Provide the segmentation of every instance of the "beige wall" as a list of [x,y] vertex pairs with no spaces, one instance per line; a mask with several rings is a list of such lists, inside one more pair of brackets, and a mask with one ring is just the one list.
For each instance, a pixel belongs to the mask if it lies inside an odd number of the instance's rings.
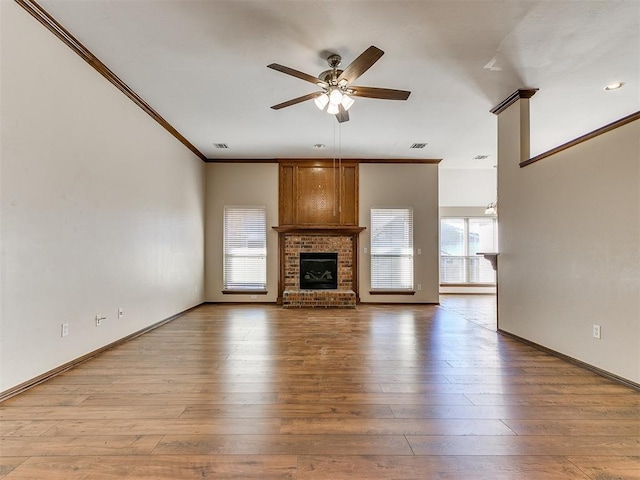
[[440,207],[439,210],[440,217],[485,217],[486,204],[485,206],[463,207]]
[[[0,205],[2,262],[0,268],[0,391],[6,390],[116,340],[202,302],[204,279],[204,164],[14,2],[1,1],[1,124]],[[69,323],[69,336],[61,338],[60,329],[63,322]],[[95,325],[96,313],[108,317],[99,328]],[[124,308],[124,318],[117,319],[117,308]]]
[[[361,164],[359,172],[359,215],[360,225],[366,227],[360,236],[360,253],[359,276],[360,297],[362,302],[407,303],[438,303],[439,267],[438,165],[421,164],[415,165]],[[421,249],[421,254],[415,256],[414,273],[414,282],[422,287],[414,296],[398,295],[370,295],[370,266],[368,253],[364,253],[365,247],[369,253],[370,243],[370,208],[375,207],[399,207],[408,206],[413,207],[414,219],[414,250]]]
[[[206,235],[206,300],[212,302],[275,302],[277,298],[278,264],[278,242],[277,233],[269,228],[278,224],[278,165],[253,163],[212,163],[207,166]],[[414,206],[414,236],[415,248],[421,248],[422,254],[416,257],[415,275],[416,283],[421,283],[423,289],[414,296],[369,296],[369,257],[362,250],[369,247],[368,229],[360,235],[360,294],[363,302],[389,302],[438,303],[438,167],[434,165],[383,165],[361,164],[359,168],[360,225],[369,228],[369,211],[372,206]],[[225,205],[265,205],[267,209],[267,250],[268,260],[267,283],[268,295],[222,295],[223,209]]]
[[[278,234],[270,227],[278,225],[278,163],[213,163],[207,165],[206,235],[206,300],[210,302],[275,302],[278,294]],[[267,225],[267,295],[223,295],[223,211],[225,205],[232,206],[266,205]]]
[[[499,116],[499,237],[500,246],[499,269],[499,305],[500,327],[504,330],[632,381],[640,382],[640,120],[578,145],[524,168],[518,168],[520,145],[520,106],[517,102]],[[602,325],[602,339],[592,337],[593,324]]]

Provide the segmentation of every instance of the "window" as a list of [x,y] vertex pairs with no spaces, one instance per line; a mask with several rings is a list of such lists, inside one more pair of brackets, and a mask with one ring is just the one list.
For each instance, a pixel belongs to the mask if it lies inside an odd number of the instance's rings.
[[413,212],[411,208],[373,208],[371,212],[371,289],[398,290],[413,290]]
[[224,256],[223,281],[225,290],[261,290],[266,288],[266,211],[264,206],[248,207],[224,206]]
[[476,253],[481,252],[497,252],[497,222],[495,217],[465,217],[463,218],[442,218],[440,224],[440,251],[441,257],[440,280],[441,284],[491,284],[495,283],[495,273],[489,261]]

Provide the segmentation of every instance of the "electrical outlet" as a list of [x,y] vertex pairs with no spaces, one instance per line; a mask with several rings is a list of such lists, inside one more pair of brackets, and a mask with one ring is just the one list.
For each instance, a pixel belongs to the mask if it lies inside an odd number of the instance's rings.
[[597,339],[600,339],[601,337],[601,326],[596,324],[594,324],[593,327],[593,337]]
[[117,314],[117,318],[120,319],[122,318],[124,314],[123,309],[124,308],[118,308]]
[[100,315],[99,314],[95,316],[96,326],[100,326],[102,325],[102,321],[106,319],[106,316]]
[[62,323],[61,326],[61,337],[65,337],[68,336],[69,330],[69,324],[67,323]]
[[257,299],[257,295],[251,295],[251,297],[249,297],[253,300],[256,300]]

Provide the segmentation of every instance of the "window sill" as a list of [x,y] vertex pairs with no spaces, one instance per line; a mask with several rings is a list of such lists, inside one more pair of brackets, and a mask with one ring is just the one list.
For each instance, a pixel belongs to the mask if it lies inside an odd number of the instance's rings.
[[222,293],[226,295],[226,294],[235,295],[267,295],[269,291],[265,290],[223,290]]
[[416,292],[412,290],[373,290],[368,293],[371,295],[415,295]]

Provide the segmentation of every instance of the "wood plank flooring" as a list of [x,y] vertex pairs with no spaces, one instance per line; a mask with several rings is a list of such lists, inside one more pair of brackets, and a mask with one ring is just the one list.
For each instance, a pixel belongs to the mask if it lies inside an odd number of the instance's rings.
[[0,479],[299,479],[492,479],[640,479],[640,393],[495,333],[495,298],[484,296],[445,296],[441,306],[360,306],[354,310],[286,309],[262,305],[205,305],[158,329],[107,352],[58,377],[0,404]]

